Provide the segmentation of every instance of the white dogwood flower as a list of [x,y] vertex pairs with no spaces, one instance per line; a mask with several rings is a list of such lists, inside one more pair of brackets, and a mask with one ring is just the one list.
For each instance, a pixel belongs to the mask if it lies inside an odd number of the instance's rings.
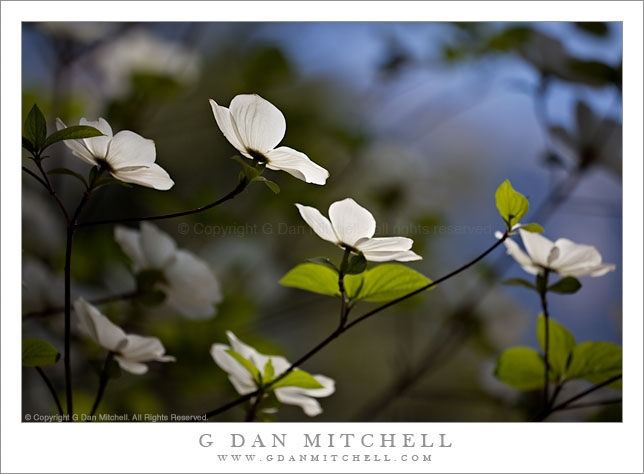
[[159,339],[155,337],[145,337],[134,334],[127,334],[119,327],[114,324],[95,307],[82,298],[78,298],[74,303],[74,308],[79,320],[81,330],[95,342],[102,347],[114,353],[114,358],[123,370],[135,374],[143,374],[147,372],[148,368],[145,362],[157,361],[162,362],[169,362],[177,360],[172,356],[165,355],[165,348]]
[[522,267],[527,272],[535,275],[543,273],[546,269],[557,273],[562,276],[578,277],[583,276],[601,276],[616,269],[614,264],[602,264],[602,257],[594,246],[577,244],[565,238],[561,238],[554,242],[539,234],[518,229],[527,253],[520,249],[518,244],[510,239],[506,239],[504,243],[507,248],[507,253],[513,257]]
[[266,163],[267,168],[273,170],[282,170],[308,183],[323,185],[329,176],[328,171],[310,160],[307,155],[288,147],[283,146],[275,148],[283,139],[286,129],[286,121],[280,110],[268,101],[256,94],[242,94],[233,98],[229,108],[218,105],[214,100],[210,99],[210,103],[218,126],[230,143],[245,157]]
[[343,248],[362,253],[366,260],[378,262],[393,261],[409,262],[422,259],[423,258],[410,250],[413,244],[413,239],[402,237],[386,237],[374,238],[376,222],[372,214],[366,209],[357,204],[353,199],[349,198],[331,204],[328,211],[330,220],[325,217],[315,208],[298,204],[296,205],[302,217],[318,236]]
[[[105,166],[111,175],[115,178],[122,181],[149,187],[159,190],[168,190],[175,184],[165,170],[155,163],[156,153],[154,141],[144,138],[130,130],[123,130],[114,135],[111,127],[105,119],[101,118],[96,121],[91,121],[81,118],[79,125],[92,126],[105,135],[77,140],[72,139],[63,141],[74,155],[89,164],[95,166]],[[58,131],[67,127],[58,117],[56,121]]]
[[120,226],[115,227],[115,239],[132,261],[134,271],[138,273],[143,270],[160,270],[163,274],[163,279],[156,286],[166,294],[165,303],[188,318],[201,319],[213,316],[217,310],[214,305],[223,300],[219,284],[210,268],[201,260],[189,251],[177,248],[176,244],[172,238],[152,224],[143,221],[140,231]]
[[[245,358],[253,364],[263,376],[266,364],[270,359],[274,370],[274,379],[289,368],[290,364],[284,357],[264,355],[239,340],[231,331],[226,331],[231,346],[219,343],[213,344],[210,352],[216,364],[228,373],[229,379],[239,394],[243,395],[254,392],[258,387],[251,373],[245,368],[231,355],[227,351],[231,349]],[[312,417],[318,415],[323,411],[319,403],[315,398],[331,396],[335,390],[335,380],[322,375],[313,375],[312,377],[324,388],[308,389],[292,386],[279,387],[274,390],[275,396],[281,403],[300,406],[307,415]]]

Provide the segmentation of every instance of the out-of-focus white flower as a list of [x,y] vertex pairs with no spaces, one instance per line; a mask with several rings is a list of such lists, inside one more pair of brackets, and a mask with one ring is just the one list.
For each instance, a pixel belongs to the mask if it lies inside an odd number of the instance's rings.
[[163,281],[158,283],[158,288],[166,294],[165,302],[175,310],[187,317],[195,319],[201,319],[213,316],[216,312],[215,304],[219,303],[222,299],[221,291],[217,280],[209,267],[192,253],[183,249],[178,249],[172,238],[152,224],[143,221],[140,231],[120,226],[115,227],[115,239],[132,261],[135,272],[152,269],[161,271],[163,275]]
[[[154,142],[128,130],[124,130],[113,135],[111,127],[105,119],[101,118],[97,121],[90,121],[82,117],[79,124],[94,127],[105,135],[78,140],[64,140],[65,144],[72,152],[76,156],[90,165],[99,166],[104,165],[113,177],[122,181],[149,187],[160,190],[168,190],[175,184],[165,170],[155,163],[156,157],[156,151]],[[57,118],[57,130],[67,128],[61,119]]]
[[[210,353],[217,365],[228,373],[229,379],[239,394],[243,395],[254,392],[258,387],[251,373],[245,368],[231,355],[226,351],[231,349],[250,361],[264,377],[264,368],[270,359],[274,370],[274,379],[289,368],[290,364],[284,357],[264,355],[239,340],[230,330],[226,332],[230,345],[216,343],[212,345]],[[319,403],[315,398],[331,396],[335,390],[335,383],[333,379],[322,375],[311,376],[324,388],[312,389],[307,389],[291,386],[274,388],[275,396],[281,403],[300,406],[307,416],[317,416],[323,411]]]
[[69,39],[82,43],[91,43],[100,39],[116,29],[119,23],[101,22],[88,22],[76,21],[72,22],[58,21],[42,22],[35,23],[36,27],[42,31],[54,37]]
[[130,31],[109,42],[97,49],[92,57],[100,73],[100,78],[104,81],[101,85],[101,91],[112,97],[122,96],[129,90],[132,74],[143,73],[168,76],[180,83],[189,84],[197,80],[201,69],[199,55],[178,43],[167,40],[147,30],[139,28]]
[[578,277],[583,276],[601,276],[616,269],[614,264],[602,264],[602,257],[595,247],[588,245],[577,244],[565,238],[561,238],[554,242],[539,234],[518,229],[528,254],[522,250],[517,243],[510,239],[503,241],[507,248],[507,253],[513,257],[522,267],[527,272],[535,275],[542,274],[546,270],[555,272],[562,276]]
[[172,356],[165,355],[165,348],[159,339],[154,337],[145,337],[133,334],[127,334],[119,327],[114,324],[96,308],[82,298],[78,298],[74,303],[74,308],[79,320],[81,330],[99,345],[109,351],[114,352],[114,358],[123,370],[135,374],[143,374],[147,372],[148,368],[145,362],[157,361],[162,362],[169,362],[177,360]]
[[286,129],[286,121],[281,111],[268,101],[256,94],[242,94],[233,98],[229,108],[218,105],[214,100],[209,99],[215,119],[221,131],[228,140],[243,156],[266,163],[266,167],[272,170],[282,170],[308,183],[323,185],[329,176],[328,171],[310,160],[305,154],[285,146],[275,148],[284,137]]
[[419,260],[423,258],[410,250],[413,244],[413,240],[405,237],[391,237],[373,238],[376,226],[376,222],[372,214],[366,209],[357,204],[353,199],[349,198],[332,203],[329,208],[329,214],[330,220],[325,217],[315,208],[298,204],[296,205],[302,217],[318,236],[343,248],[362,253],[366,260],[378,262],[391,261],[399,261],[403,262]]

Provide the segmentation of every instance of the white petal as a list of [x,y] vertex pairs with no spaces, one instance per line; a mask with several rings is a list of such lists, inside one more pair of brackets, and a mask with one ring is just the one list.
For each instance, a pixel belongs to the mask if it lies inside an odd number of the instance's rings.
[[601,264],[602,259],[600,254],[595,247],[589,245],[577,244],[565,238],[559,238],[554,244],[559,250],[558,258],[553,261],[552,267],[560,272],[564,272],[572,270],[582,267],[592,267]]
[[323,410],[317,400],[304,394],[302,389],[295,387],[281,387],[274,390],[275,395],[280,402],[286,404],[300,406],[306,414],[311,417],[321,414]]
[[310,396],[319,397],[326,397],[332,395],[335,391],[335,381],[327,376],[321,375],[313,375],[313,377],[324,387],[319,389],[305,389],[304,392]]
[[226,334],[233,350],[249,360],[255,355],[258,353],[255,349],[239,340],[232,331],[227,331]]
[[145,165],[147,167],[134,170],[116,170],[110,173],[115,178],[125,182],[153,188],[159,190],[169,190],[174,184],[174,182],[166,171],[158,165],[154,163]]
[[[270,356],[274,370],[276,376],[280,375],[288,369],[291,365],[289,361],[285,358],[281,356]],[[263,375],[263,366],[261,369]]]
[[526,231],[519,228],[519,234],[521,235],[523,242],[528,254],[533,262],[539,265],[546,267],[548,266],[548,260],[554,247],[554,243],[540,234]]
[[[64,140],[63,142],[72,152],[74,156],[76,156],[87,163],[91,165],[97,165],[96,160],[92,154],[86,146],[83,140],[73,140]],[[60,118],[57,118],[56,121],[57,130],[61,130],[67,127]]]
[[97,121],[89,121],[82,117],[79,124],[93,127],[99,130],[104,136],[95,137],[83,139],[84,144],[93,156],[98,159],[103,159],[107,157],[109,146],[112,139],[112,130],[109,124],[102,117]]
[[255,151],[264,154],[276,147],[283,138],[286,130],[286,122],[282,113],[272,104],[258,95],[254,94],[241,94],[232,99],[230,106],[230,111],[243,145],[246,149]]
[[609,272],[610,271],[614,271],[617,267],[613,264],[602,264],[593,268],[587,275],[589,276],[596,277],[601,276]]
[[114,232],[115,239],[123,251],[132,261],[134,270],[138,271],[148,266],[148,264],[143,252],[140,241],[140,232],[132,229],[121,226],[116,226]]
[[336,244],[338,243],[338,238],[334,231],[330,221],[320,213],[320,211],[315,208],[310,206],[306,206],[297,203],[295,204],[302,217],[317,235],[323,239]]
[[215,304],[219,303],[222,299],[221,289],[217,280],[208,266],[190,252],[183,250],[178,250],[173,261],[165,268],[164,273],[168,284],[162,286],[166,293],[166,303],[185,316],[194,319],[202,319],[212,317],[215,313]]
[[356,203],[353,199],[349,198],[332,203],[329,209],[329,217],[336,234],[341,242],[350,246],[354,246],[359,239],[371,238],[375,232],[376,222],[374,218],[370,212]]
[[410,250],[413,244],[413,240],[405,237],[386,237],[382,238],[373,238],[365,239],[356,243],[357,248],[362,251],[397,251],[397,252]]
[[165,353],[165,348],[159,339],[155,337],[146,337],[134,334],[127,335],[127,342],[119,351],[120,355],[128,360],[137,362],[158,360],[164,357]]
[[142,363],[128,360],[118,355],[113,357],[119,364],[119,365],[123,370],[133,374],[140,375],[147,373],[148,369],[147,365]]
[[404,251],[377,251],[370,250],[362,252],[366,260],[375,262],[396,261],[405,262],[422,260],[421,256],[410,250]]
[[512,256],[522,267],[526,272],[533,274],[537,274],[541,272],[541,268],[534,264],[529,256],[521,249],[517,243],[510,239],[506,239],[504,242],[505,246],[506,246],[508,255]]
[[229,109],[218,105],[213,99],[209,100],[216,122],[223,134],[234,147],[245,155],[250,157],[247,152],[243,144],[236,127]]
[[217,343],[212,345],[210,353],[217,365],[229,374],[229,379],[237,391],[241,394],[249,393],[255,390],[256,386],[252,375],[231,356],[226,351],[232,348],[224,344],[219,344]]
[[170,263],[176,252],[176,244],[172,238],[167,234],[161,231],[154,225],[144,221],[141,225],[141,244],[146,260],[151,268],[162,269]]
[[127,337],[123,330],[114,324],[95,307],[87,302],[82,298],[78,298],[74,303],[74,309],[79,320],[81,330],[84,332],[99,345],[108,350],[118,352],[127,342]]
[[270,151],[266,155],[269,161],[267,167],[273,170],[282,170],[305,182],[321,185],[324,185],[329,176],[329,172],[309,159],[305,154],[287,147],[283,146]]
[[124,167],[148,165],[155,162],[156,156],[156,151],[154,141],[143,137],[129,130],[124,130],[119,132],[112,138],[106,158],[114,171]]

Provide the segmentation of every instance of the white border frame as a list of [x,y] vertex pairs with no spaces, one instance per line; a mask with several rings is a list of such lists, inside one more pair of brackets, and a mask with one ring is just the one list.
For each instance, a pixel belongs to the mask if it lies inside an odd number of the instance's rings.
[[[84,472],[95,470],[105,472],[255,472],[349,471],[358,472],[424,472],[642,472],[642,240],[642,19],[642,2],[594,2],[153,2],[42,2],[2,2],[2,193],[2,301],[2,472]],[[10,159],[20,154],[21,68],[21,22],[46,20],[129,21],[449,21],[624,21],[624,230],[624,331],[624,419],[623,423],[528,424],[447,423],[363,424],[353,423],[205,424],[141,424],[124,426],[119,424],[21,424],[20,366],[15,362],[20,346],[20,287],[21,209],[15,201],[20,194],[19,161]],[[219,462],[216,454],[254,453],[260,456],[303,452],[301,438],[302,433],[410,433],[447,433],[452,449],[431,449],[432,463],[342,462],[319,463]],[[243,450],[230,448],[230,433],[263,433],[268,440],[271,433],[289,433],[287,448]],[[428,452],[406,448],[338,448],[309,454],[390,454],[391,458]],[[202,433],[213,433],[214,449],[199,447],[198,438]]]

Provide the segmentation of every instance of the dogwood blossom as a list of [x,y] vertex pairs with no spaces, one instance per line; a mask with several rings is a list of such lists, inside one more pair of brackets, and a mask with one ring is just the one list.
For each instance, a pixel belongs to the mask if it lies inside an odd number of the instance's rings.
[[[284,357],[264,355],[239,340],[231,331],[226,331],[230,346],[219,343],[213,344],[210,352],[216,364],[228,373],[229,379],[239,394],[244,395],[253,392],[258,388],[251,373],[245,368],[231,355],[227,351],[231,349],[250,361],[264,377],[264,369],[269,359],[274,369],[274,377],[278,376],[289,368],[290,364]],[[323,411],[319,403],[315,398],[331,396],[335,390],[335,380],[322,375],[313,375],[313,378],[324,388],[312,389],[306,389],[293,386],[279,387],[274,390],[275,396],[281,403],[300,406],[307,416],[318,416]]]
[[154,337],[146,337],[134,334],[127,334],[119,327],[114,324],[95,307],[82,298],[78,298],[74,303],[74,308],[79,320],[81,330],[99,345],[115,354],[114,358],[123,370],[135,374],[143,374],[147,372],[148,368],[145,362],[157,361],[162,362],[169,362],[177,360],[172,356],[165,355],[165,349],[159,339]]
[[[168,190],[175,184],[165,170],[155,163],[156,151],[154,142],[128,130],[123,130],[114,135],[111,127],[105,119],[101,118],[96,121],[89,121],[82,117],[79,124],[93,127],[99,130],[104,136],[95,137],[77,140],[64,140],[65,144],[72,152],[76,156],[87,163],[94,166],[104,166],[114,178],[129,183],[150,187],[159,190]],[[57,118],[57,130],[67,128],[61,119]]]
[[328,211],[330,220],[324,216],[315,208],[298,204],[296,205],[302,217],[318,236],[341,247],[364,255],[366,260],[381,262],[394,260],[403,262],[419,260],[423,258],[410,250],[413,244],[413,240],[405,237],[386,237],[374,238],[376,222],[372,214],[366,209],[359,205],[351,197],[331,204]]
[[177,248],[176,244],[172,238],[152,224],[143,222],[139,231],[120,226],[115,227],[115,239],[132,261],[134,271],[139,272],[143,270],[160,270],[163,274],[163,279],[156,286],[166,294],[165,303],[188,318],[201,319],[213,316],[216,310],[214,305],[222,300],[221,290],[218,282],[210,268],[201,260],[189,251]]
[[539,234],[518,229],[527,253],[520,249],[518,244],[510,239],[506,239],[504,243],[507,248],[507,253],[513,257],[522,267],[527,272],[535,275],[541,274],[546,270],[555,272],[562,276],[578,277],[583,276],[601,276],[616,269],[614,264],[602,264],[602,257],[595,247],[588,245],[577,244],[565,238],[561,238],[554,242]]
[[275,170],[282,170],[308,183],[323,185],[329,176],[328,171],[310,160],[307,155],[288,147],[283,146],[275,148],[284,137],[286,129],[286,121],[281,111],[271,103],[256,94],[242,94],[233,98],[229,108],[218,105],[214,100],[210,99],[210,103],[218,126],[227,139],[241,154],[247,158],[265,162],[268,169]]

